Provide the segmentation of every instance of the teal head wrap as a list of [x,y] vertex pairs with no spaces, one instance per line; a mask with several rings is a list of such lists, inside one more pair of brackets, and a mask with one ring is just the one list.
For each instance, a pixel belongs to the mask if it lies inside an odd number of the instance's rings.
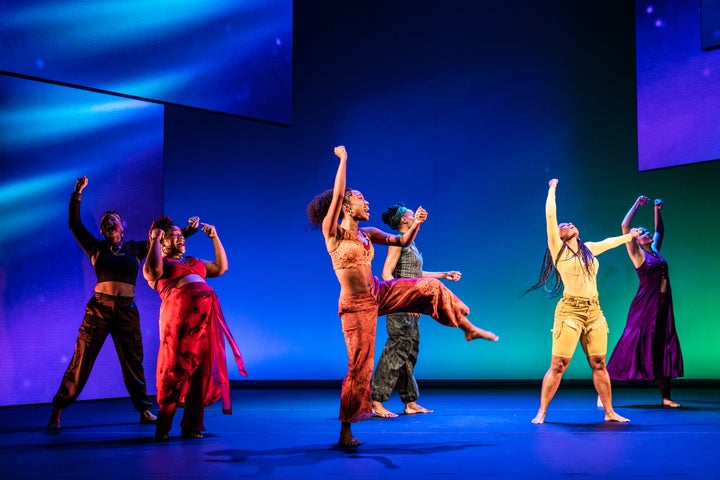
[[392,229],[397,230],[399,226],[401,220],[405,213],[408,209],[404,206],[398,206],[398,207],[392,218],[390,222],[390,225]]

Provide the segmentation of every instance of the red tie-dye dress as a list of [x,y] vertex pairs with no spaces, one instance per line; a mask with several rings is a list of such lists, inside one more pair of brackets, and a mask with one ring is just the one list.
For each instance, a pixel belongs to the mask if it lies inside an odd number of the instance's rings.
[[204,262],[192,257],[185,257],[180,260],[163,258],[163,275],[153,286],[159,293],[162,300],[160,311],[160,346],[158,355],[156,376],[158,405],[177,403],[183,407],[188,397],[202,399],[202,405],[207,406],[221,399],[223,412],[229,415],[232,411],[224,340],[227,340],[233,352],[240,374],[247,377],[241,354],[224,318],[217,295],[206,282],[193,282],[177,287],[178,281],[190,274],[196,274],[205,279],[207,274]]

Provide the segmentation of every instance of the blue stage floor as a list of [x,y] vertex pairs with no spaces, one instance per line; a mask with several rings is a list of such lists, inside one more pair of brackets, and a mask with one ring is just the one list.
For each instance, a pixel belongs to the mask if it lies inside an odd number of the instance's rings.
[[[614,388],[616,411],[632,420],[629,424],[604,423],[602,410],[596,407],[596,395],[591,388],[561,388],[551,405],[544,426],[530,423],[537,409],[539,388],[508,388],[422,388],[420,403],[436,413],[387,419],[376,418],[353,425],[354,434],[365,443],[353,452],[335,448],[339,427],[337,417],[339,388],[233,388],[233,416],[223,416],[218,404],[206,409],[206,438],[189,440],[179,438],[179,410],[169,442],[154,442],[154,426],[137,424],[138,416],[128,399],[77,402],[62,413],[63,429],[54,433],[45,430],[51,407],[42,405],[0,408],[0,476],[4,479],[217,479],[261,478],[298,479],[338,478],[353,480],[375,479],[472,478],[518,479],[524,478],[623,479],[720,479],[720,388],[675,388],[673,396],[684,408],[673,410],[660,408],[657,388]],[[400,412],[401,402],[394,396],[385,406]]]

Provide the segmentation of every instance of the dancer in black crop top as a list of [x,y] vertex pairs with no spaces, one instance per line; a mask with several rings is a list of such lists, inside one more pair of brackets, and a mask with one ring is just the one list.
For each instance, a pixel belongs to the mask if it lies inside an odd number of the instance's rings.
[[[52,430],[60,429],[60,416],[62,410],[70,405],[78,398],[88,379],[96,359],[107,336],[111,335],[120,362],[124,383],[135,408],[140,414],[140,423],[155,423],[156,417],[149,411],[153,403],[147,395],[143,362],[143,347],[139,315],[135,300],[135,285],[140,264],[148,252],[148,240],[139,241],[125,240],[123,224],[120,214],[114,211],[106,211],[101,220],[101,239],[95,237],[82,223],[80,216],[80,206],[83,190],[88,184],[87,176],[77,179],[70,201],[68,216],[70,229],[81,247],[88,256],[94,268],[97,279],[93,294],[86,306],[84,319],[80,327],[72,358],[62,378],[59,389],[53,399],[53,410],[47,427]],[[194,218],[186,230],[186,235],[196,232],[199,219]]]

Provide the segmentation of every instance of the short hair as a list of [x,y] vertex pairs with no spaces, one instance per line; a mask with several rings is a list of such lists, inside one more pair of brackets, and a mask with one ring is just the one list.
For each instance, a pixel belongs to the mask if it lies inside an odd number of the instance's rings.
[[175,226],[174,221],[170,217],[166,215],[162,215],[162,216],[155,220],[151,225],[151,229],[160,229],[166,232],[172,227]]
[[[389,207],[384,211],[381,218],[384,223],[390,226],[393,230],[397,230],[399,226],[402,216],[407,209],[402,201],[398,203]],[[403,209],[402,215],[397,215],[399,210]]]
[[106,218],[111,215],[113,215],[117,216],[120,220],[122,223],[122,216],[117,211],[113,210],[109,210],[105,212],[104,212],[101,218],[100,223],[101,225],[105,223]]

